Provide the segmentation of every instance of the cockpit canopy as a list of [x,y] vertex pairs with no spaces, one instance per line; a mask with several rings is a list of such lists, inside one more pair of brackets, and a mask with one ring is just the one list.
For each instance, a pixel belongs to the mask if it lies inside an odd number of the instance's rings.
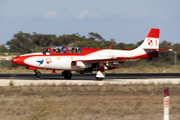
[[50,47],[42,51],[44,53],[47,55],[56,54],[73,53],[81,53],[82,52],[82,48],[80,47],[74,47],[60,46],[53,46],[55,47]]

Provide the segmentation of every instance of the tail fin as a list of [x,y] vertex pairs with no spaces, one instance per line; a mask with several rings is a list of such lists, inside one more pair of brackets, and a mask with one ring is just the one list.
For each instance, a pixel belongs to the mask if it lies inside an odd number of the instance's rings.
[[142,54],[145,52],[146,54],[144,57],[147,55],[148,58],[151,59],[154,57],[158,57],[159,49],[159,36],[160,30],[155,28],[152,28],[147,36],[144,41],[138,48],[134,49],[135,52]]
[[159,50],[159,36],[160,30],[155,28],[152,28],[147,36],[144,41],[139,47],[142,49],[146,50],[151,49],[151,50],[154,49]]

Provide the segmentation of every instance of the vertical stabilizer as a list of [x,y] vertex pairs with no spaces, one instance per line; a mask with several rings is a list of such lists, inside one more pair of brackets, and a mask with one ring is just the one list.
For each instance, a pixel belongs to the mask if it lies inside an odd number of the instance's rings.
[[144,49],[154,49],[158,50],[159,48],[159,36],[160,30],[155,28],[152,28],[147,36],[144,41],[139,47],[139,48]]
[[154,57],[158,57],[159,49],[159,36],[160,30],[156,28],[152,28],[149,32],[147,36],[141,45],[137,48],[132,51],[135,52],[139,54],[143,54],[146,53],[146,55],[141,56],[144,57],[149,57],[147,58],[152,59]]

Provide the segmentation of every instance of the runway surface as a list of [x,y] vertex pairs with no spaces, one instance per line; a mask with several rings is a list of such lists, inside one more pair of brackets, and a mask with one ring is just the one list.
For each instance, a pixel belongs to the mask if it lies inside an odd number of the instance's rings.
[[[180,78],[180,73],[122,73],[118,74],[106,74],[106,78],[104,79],[141,79],[158,78]],[[43,79],[52,80],[65,80],[63,76],[60,74],[42,74],[40,78],[36,78],[34,74],[0,74],[0,79],[14,79],[23,80],[21,79],[26,80],[39,80]],[[72,80],[95,80],[95,78],[96,74],[74,74],[73,73],[71,81]]]
[[73,74],[72,79],[70,80],[65,80],[63,76],[60,74],[41,74],[43,75],[39,78],[36,78],[34,74],[0,74],[0,86],[9,86],[12,81],[14,86],[33,85],[40,85],[47,84],[52,85],[50,84],[59,85],[88,85],[92,84],[95,85],[114,84],[131,84],[129,83],[136,84],[142,83],[147,84],[165,84],[169,83],[174,84],[180,84],[180,74],[178,73],[171,73],[165,74],[160,73],[162,74],[106,74],[106,78],[102,81],[96,81],[95,79],[95,75],[97,74],[82,74],[84,75],[77,74]]

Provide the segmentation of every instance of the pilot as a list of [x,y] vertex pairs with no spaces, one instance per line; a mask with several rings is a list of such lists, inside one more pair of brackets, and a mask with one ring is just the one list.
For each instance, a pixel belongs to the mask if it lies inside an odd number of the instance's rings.
[[54,47],[53,50],[55,53],[58,53],[59,51],[57,47]]
[[72,49],[72,53],[76,53],[76,48],[74,46]]

